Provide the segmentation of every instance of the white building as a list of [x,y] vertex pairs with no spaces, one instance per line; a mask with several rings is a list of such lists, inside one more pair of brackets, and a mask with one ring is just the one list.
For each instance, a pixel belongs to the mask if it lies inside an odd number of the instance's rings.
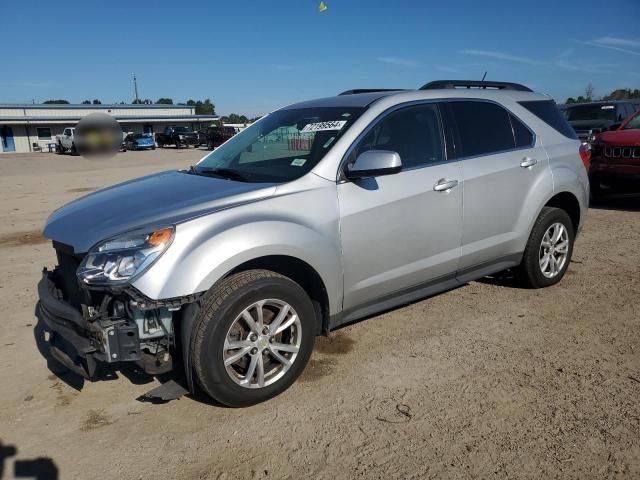
[[187,126],[195,130],[208,126],[219,117],[212,115],[196,115],[194,106],[178,105],[61,105],[28,104],[22,105],[0,104],[0,153],[19,152],[48,151],[50,146],[55,145],[55,136],[61,133],[65,127],[74,127],[82,117],[97,112],[112,115],[120,124],[124,132],[147,133],[158,133],[163,131],[166,126],[171,125]]

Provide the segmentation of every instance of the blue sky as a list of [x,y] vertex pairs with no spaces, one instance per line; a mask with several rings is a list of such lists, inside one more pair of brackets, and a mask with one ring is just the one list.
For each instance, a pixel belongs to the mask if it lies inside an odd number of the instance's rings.
[[640,0],[539,0],[535,2],[485,0],[445,2],[396,0],[359,2],[347,0],[326,0],[328,10],[318,13],[319,0],[137,1],[33,1],[25,2],[0,0],[0,102],[39,102],[51,98],[65,98],[74,103],[97,97],[105,103],[133,100],[132,72],[137,73],[141,98],[172,97],[175,102],[210,97],[219,113],[261,114],[298,100],[331,95],[350,88],[379,87],[415,88],[435,78],[480,78],[486,69],[489,79],[521,82],[561,100],[581,94],[590,81],[600,96],[620,87],[640,88]]

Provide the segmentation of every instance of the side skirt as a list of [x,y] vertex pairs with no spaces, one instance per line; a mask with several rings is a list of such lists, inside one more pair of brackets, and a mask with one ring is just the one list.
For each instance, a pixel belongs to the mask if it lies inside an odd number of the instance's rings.
[[499,259],[467,268],[455,274],[450,275],[394,292],[378,299],[343,311],[330,317],[328,321],[328,332],[342,326],[377,314],[386,311],[459,287],[471,281],[520,265],[523,253],[503,257]]

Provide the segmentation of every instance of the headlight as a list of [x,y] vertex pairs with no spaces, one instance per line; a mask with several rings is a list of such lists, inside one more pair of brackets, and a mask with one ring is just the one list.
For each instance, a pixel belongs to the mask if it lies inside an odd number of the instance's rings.
[[150,232],[136,231],[112,238],[101,243],[92,248],[82,262],[77,271],[78,278],[84,283],[94,285],[117,284],[126,282],[136,275],[141,273],[146,269],[167,249],[174,237],[174,227],[166,227]]
[[181,139],[181,140],[185,138],[185,136],[183,135],[179,135],[179,139]]

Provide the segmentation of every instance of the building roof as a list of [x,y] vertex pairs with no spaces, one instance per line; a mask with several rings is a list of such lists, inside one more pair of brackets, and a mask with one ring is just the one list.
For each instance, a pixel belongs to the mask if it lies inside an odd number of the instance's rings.
[[149,109],[151,108],[166,109],[196,108],[192,105],[162,104],[0,104],[0,109],[5,108],[42,109],[116,109],[120,108],[125,109]]
[[[216,115],[178,115],[152,116],[148,115],[136,116],[118,116],[113,116],[118,122],[130,123],[155,122],[173,122],[196,121],[200,122],[205,121],[216,121],[220,117]],[[0,116],[0,124],[61,124],[74,124],[80,121],[82,117],[62,116]]]

